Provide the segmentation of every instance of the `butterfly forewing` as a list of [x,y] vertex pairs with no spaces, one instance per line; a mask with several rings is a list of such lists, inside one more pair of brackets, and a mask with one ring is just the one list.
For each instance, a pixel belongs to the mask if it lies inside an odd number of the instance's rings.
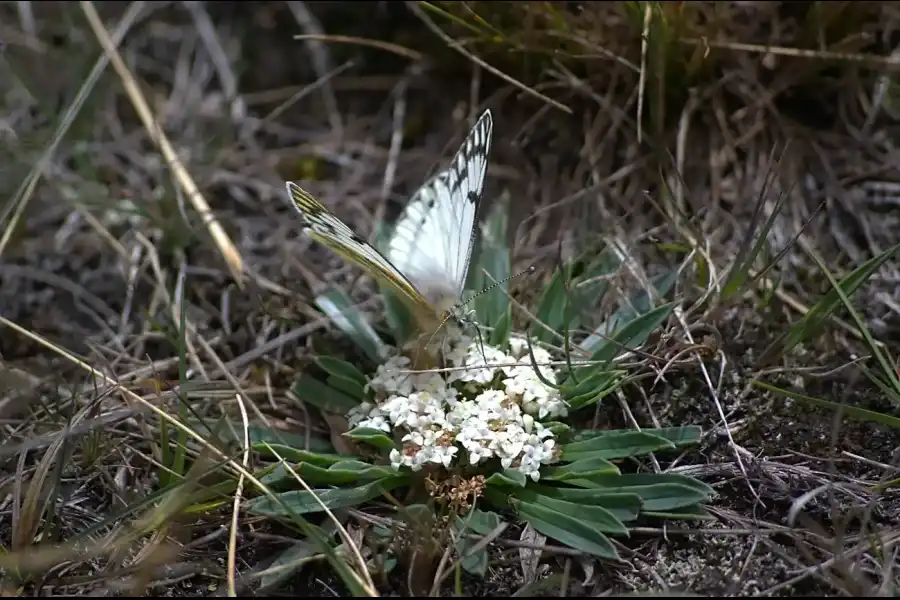
[[286,182],[289,198],[304,220],[306,232],[312,237],[346,259],[354,263],[397,292],[407,305],[414,310],[419,318],[435,318],[435,310],[409,280],[396,267],[371,245],[354,233],[351,229],[308,193],[292,182]]
[[448,168],[435,175],[415,193],[395,226],[388,248],[387,257],[431,303],[441,304],[443,310],[459,301],[463,291],[475,238],[475,231],[490,147],[492,128],[492,117],[489,110],[483,113],[470,132]]

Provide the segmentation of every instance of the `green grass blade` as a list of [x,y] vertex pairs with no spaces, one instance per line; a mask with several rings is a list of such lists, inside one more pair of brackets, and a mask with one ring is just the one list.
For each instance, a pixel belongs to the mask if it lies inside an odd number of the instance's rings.
[[836,402],[805,395],[775,386],[759,380],[751,380],[752,384],[757,387],[780,394],[792,399],[825,409],[839,411],[855,419],[884,425],[894,428],[900,428],[900,418],[878,412]]
[[[900,397],[900,379],[894,366],[889,358],[872,336],[867,325],[851,303],[847,295],[842,288],[835,280],[819,255],[812,250],[811,255],[828,279],[833,291],[839,296],[841,302],[853,319],[861,333],[868,348],[875,358],[888,384],[893,391],[887,395],[897,404]],[[900,245],[896,245],[893,250],[889,250],[884,253],[886,258],[891,257],[896,250],[900,249]]]
[[818,256],[813,251],[812,255],[829,280],[833,282],[832,289],[819,299],[806,315],[768,347],[760,358],[760,364],[768,364],[776,355],[788,352],[800,343],[809,340],[821,330],[826,320],[834,314],[842,303],[849,305],[848,298],[900,249],[900,244],[895,246],[870,259],[855,269],[839,282],[835,282],[827,268]]
[[[761,218],[771,180],[771,170],[766,175],[751,216],[747,233],[740,245],[734,262],[727,275],[721,293],[721,299],[727,299],[743,289],[748,277],[749,272],[758,256],[764,248],[768,238],[768,234],[780,213],[788,196],[787,193],[780,194],[773,210],[757,234],[756,242],[751,246],[751,241]],[[772,156],[768,164],[772,164]]]

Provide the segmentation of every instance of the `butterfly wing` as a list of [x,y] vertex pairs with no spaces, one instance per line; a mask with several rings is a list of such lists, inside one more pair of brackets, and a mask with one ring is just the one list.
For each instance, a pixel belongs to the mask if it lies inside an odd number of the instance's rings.
[[436,174],[415,193],[396,224],[387,248],[387,257],[432,304],[443,310],[448,310],[460,300],[465,283],[475,239],[475,231],[490,147],[492,130],[492,115],[488,109],[483,113],[470,132],[447,169]]
[[360,237],[351,229],[308,193],[292,182],[286,182],[289,198],[304,220],[306,233],[347,260],[355,264],[397,292],[407,305],[423,318],[434,318],[436,310],[406,277],[387,259],[377,250]]

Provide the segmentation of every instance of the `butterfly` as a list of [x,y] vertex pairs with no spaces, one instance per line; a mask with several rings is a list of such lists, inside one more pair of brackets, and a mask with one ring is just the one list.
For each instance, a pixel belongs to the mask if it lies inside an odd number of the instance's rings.
[[357,234],[308,193],[292,182],[286,182],[289,198],[303,218],[305,232],[314,239],[363,269],[388,287],[410,308],[423,330],[446,322],[460,304],[473,251],[479,210],[492,136],[492,114],[487,109],[474,125],[447,168],[435,174],[413,194],[394,227],[383,254]]

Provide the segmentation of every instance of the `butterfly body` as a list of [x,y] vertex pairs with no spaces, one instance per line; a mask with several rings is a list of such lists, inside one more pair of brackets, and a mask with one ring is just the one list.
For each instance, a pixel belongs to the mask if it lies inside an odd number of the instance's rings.
[[411,309],[422,330],[434,330],[452,316],[460,304],[475,240],[475,233],[492,132],[492,115],[486,110],[473,127],[448,168],[433,176],[415,192],[395,225],[384,255],[375,249],[304,190],[292,182],[286,184],[290,199],[303,218],[307,234],[351,262],[359,266],[388,287]]

